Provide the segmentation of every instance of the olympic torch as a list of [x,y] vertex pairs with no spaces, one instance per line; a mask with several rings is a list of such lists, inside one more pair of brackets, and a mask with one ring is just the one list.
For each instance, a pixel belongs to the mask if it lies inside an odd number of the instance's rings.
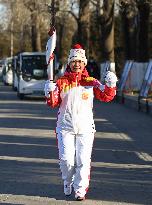
[[51,15],[50,24],[50,29],[48,33],[49,34],[49,38],[47,42],[46,49],[46,55],[47,69],[48,79],[51,81],[53,81],[53,64],[54,56],[54,52],[56,45],[56,37],[55,20],[55,10],[54,5],[55,1],[53,0],[52,0],[51,5],[49,7]]

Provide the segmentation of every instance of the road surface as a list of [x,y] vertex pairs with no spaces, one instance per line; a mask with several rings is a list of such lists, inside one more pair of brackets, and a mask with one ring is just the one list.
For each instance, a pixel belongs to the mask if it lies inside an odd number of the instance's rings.
[[116,205],[137,204],[152,205],[152,117],[140,112],[125,107],[115,102],[109,103],[102,103],[95,100],[94,107],[94,115],[96,126],[96,132],[92,157],[92,162],[90,188],[87,195],[87,199],[83,202],[76,202],[73,195],[66,199],[63,193],[63,187],[58,162],[58,153],[56,140],[54,132],[56,121],[56,115],[57,109],[49,109],[45,104],[44,99],[34,98],[28,98],[20,101],[16,96],[16,93],[12,90],[10,86],[5,86],[0,82],[0,204],[7,205],[13,204],[14,205],[20,204],[33,205],[72,205],[77,204],[100,205]]

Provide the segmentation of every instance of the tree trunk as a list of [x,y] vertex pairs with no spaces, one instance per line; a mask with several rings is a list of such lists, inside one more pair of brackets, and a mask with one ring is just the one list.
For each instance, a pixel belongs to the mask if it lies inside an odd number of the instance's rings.
[[139,21],[137,20],[139,19],[137,6],[135,1],[129,1],[128,3],[124,3],[122,15],[123,25],[124,29],[125,48],[125,53],[126,59],[133,60],[135,60],[137,57],[137,45]]
[[61,51],[63,50],[61,49],[63,45],[62,46],[62,41],[64,37],[63,33],[64,35],[64,24],[60,23],[58,23],[58,25],[56,27],[58,37],[57,40],[56,51],[58,54],[58,58],[61,59],[62,59],[62,52]]
[[24,27],[22,23],[20,26],[20,41],[19,39],[20,45],[20,52],[23,52],[24,50]]
[[139,39],[138,56],[138,60],[142,62],[144,62],[148,61],[149,57],[149,54],[148,49],[149,51],[148,44],[149,40],[148,39],[148,33],[149,21],[150,7],[150,3],[147,2],[147,3],[141,1],[141,4],[140,2],[138,7],[139,9],[140,24],[139,27]]
[[80,0],[79,16],[78,21],[78,39],[79,43],[83,46],[86,51],[86,54],[89,59],[89,24],[90,20],[89,17],[90,15],[88,11],[89,11],[89,0]]
[[41,51],[41,37],[40,33],[39,22],[38,13],[35,11],[34,10],[31,14],[32,28],[31,27],[32,39],[32,50],[35,51]]
[[106,61],[114,62],[115,61],[114,58],[114,0],[104,0],[103,5],[103,15],[101,17],[101,44],[103,56],[103,60]]

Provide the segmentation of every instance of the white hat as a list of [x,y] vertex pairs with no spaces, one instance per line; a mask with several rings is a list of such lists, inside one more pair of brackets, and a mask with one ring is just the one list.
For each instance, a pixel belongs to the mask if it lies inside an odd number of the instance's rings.
[[82,47],[81,45],[77,44],[75,45],[74,45],[72,49],[71,48],[70,53],[68,59],[68,64],[70,64],[70,62],[76,60],[80,60],[84,62],[86,66],[87,64],[87,59],[85,55],[85,51]]

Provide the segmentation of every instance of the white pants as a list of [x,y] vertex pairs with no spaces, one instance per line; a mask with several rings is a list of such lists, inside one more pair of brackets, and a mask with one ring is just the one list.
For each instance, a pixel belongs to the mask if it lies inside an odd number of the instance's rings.
[[83,134],[79,134],[75,135],[74,133],[67,131],[61,131],[57,133],[58,144],[59,154],[60,163],[60,167],[62,174],[62,179],[64,180],[64,184],[68,185],[73,184],[74,190],[77,194],[78,191],[83,197],[86,193],[89,185],[90,175],[90,170],[91,156],[94,137],[94,133]]

